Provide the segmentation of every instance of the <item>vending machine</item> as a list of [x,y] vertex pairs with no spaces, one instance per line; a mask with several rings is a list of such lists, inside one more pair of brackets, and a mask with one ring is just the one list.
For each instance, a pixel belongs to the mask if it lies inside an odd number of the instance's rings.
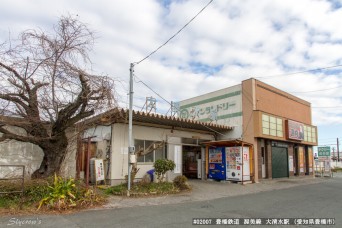
[[226,164],[225,163],[226,171],[226,180],[241,181],[249,181],[250,179],[250,167],[249,148],[247,147],[227,147],[225,148]]
[[226,167],[225,163],[226,163],[225,151],[225,147],[218,147],[214,148],[209,148],[209,156],[208,160],[209,168],[208,178],[210,179],[221,180],[226,180]]

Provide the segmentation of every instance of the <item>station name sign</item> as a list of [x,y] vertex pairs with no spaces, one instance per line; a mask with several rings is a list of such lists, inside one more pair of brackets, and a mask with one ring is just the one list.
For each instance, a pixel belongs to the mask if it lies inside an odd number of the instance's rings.
[[290,139],[294,140],[303,141],[304,139],[304,124],[295,121],[289,120],[288,119],[286,124],[287,132],[287,138]]
[[329,157],[330,155],[330,147],[328,146],[324,147],[318,147],[318,156],[321,157]]

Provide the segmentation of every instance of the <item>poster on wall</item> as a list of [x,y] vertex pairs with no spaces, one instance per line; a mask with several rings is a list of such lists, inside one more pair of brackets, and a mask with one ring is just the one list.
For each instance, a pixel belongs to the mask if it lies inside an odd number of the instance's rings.
[[308,148],[308,152],[309,160],[308,158],[309,164],[309,172],[311,173],[313,170],[313,155],[312,148]]
[[325,160],[324,163],[324,171],[326,172],[330,172],[330,160]]
[[294,171],[293,158],[293,156],[289,156],[289,171],[292,172]]
[[303,173],[304,171],[304,154],[303,147],[299,147],[299,161],[300,173]]
[[175,146],[174,155],[174,160],[176,167],[175,165],[174,173],[181,173],[181,146],[177,145]]
[[100,181],[105,179],[104,174],[104,167],[103,160],[101,159],[96,159],[95,162],[95,172],[96,176],[95,174],[96,181]]
[[301,141],[304,140],[304,125],[301,123],[290,120],[288,120],[287,123],[287,135],[288,139],[297,140]]

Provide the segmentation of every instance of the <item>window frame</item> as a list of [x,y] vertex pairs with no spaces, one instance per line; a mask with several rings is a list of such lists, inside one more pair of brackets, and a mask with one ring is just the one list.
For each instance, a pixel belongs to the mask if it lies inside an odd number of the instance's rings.
[[[150,144],[147,145],[146,142],[154,144],[153,145],[153,149],[150,153],[154,154],[153,155],[153,157],[152,161],[146,161],[146,154],[141,156],[137,159],[137,163],[140,164],[153,164],[156,160],[156,154],[158,150],[157,148],[156,150],[156,145],[157,143],[161,143],[161,141],[157,141],[141,139],[134,139],[134,145],[138,144],[135,142],[139,141],[143,141],[143,145],[144,145],[143,149],[145,150]],[[164,144],[162,148],[161,147],[162,159],[166,158],[165,157],[165,149],[166,145]],[[139,161],[139,158],[143,158],[143,161]]]
[[271,115],[264,113],[262,113],[262,118],[261,116],[262,122],[262,126],[261,124],[262,130],[261,134],[273,137],[282,138],[284,137],[283,126],[283,119],[279,117]]

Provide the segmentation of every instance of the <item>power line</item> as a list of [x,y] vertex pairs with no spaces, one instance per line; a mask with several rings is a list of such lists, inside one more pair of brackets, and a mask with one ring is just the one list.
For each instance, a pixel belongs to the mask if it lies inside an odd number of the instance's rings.
[[340,65],[336,65],[324,67],[320,68],[312,69],[301,71],[289,73],[284,74],[274,75],[259,77],[253,77],[256,79],[262,79],[269,78],[280,77],[292,75],[303,73],[311,72],[313,71],[324,70],[334,68],[341,67],[342,65],[342,64],[338,64]]
[[162,97],[160,94],[155,91],[149,86],[138,77],[134,74],[134,77],[138,79],[140,81],[136,81],[136,83],[142,83],[144,85],[154,93],[166,102],[171,105],[171,103]]
[[318,145],[318,147],[321,146],[331,146],[338,145],[336,143],[334,144],[324,144]]
[[332,139],[330,140],[334,139],[337,140],[335,139],[340,137],[335,137],[331,138],[325,138],[320,140],[329,140]]
[[297,92],[287,92],[290,93],[297,93],[295,94],[304,93],[309,93],[314,92],[325,91],[334,89],[341,88],[342,86],[338,86],[338,87],[329,88],[325,89],[315,90],[311,91]]
[[[134,77],[138,79],[140,81],[135,82],[137,83],[141,83],[147,87],[149,89],[163,100],[169,104],[172,105],[171,102],[170,102],[163,97],[158,93],[155,91],[149,86],[138,77],[136,77],[138,76],[134,74]],[[214,132],[223,136],[225,136],[225,135],[205,125],[202,122],[198,121],[202,126]],[[177,108],[178,112],[179,111],[181,110]]]
[[148,55],[139,61],[134,63],[137,65],[139,64],[151,56],[164,46],[170,41],[174,38],[184,29],[200,14],[214,1],[212,0],[210,0],[194,17],[189,21],[179,30],[164,43],[158,47],[158,48],[153,51]]
[[342,108],[342,106],[331,106],[329,107],[310,107],[313,108],[335,108],[339,109]]

